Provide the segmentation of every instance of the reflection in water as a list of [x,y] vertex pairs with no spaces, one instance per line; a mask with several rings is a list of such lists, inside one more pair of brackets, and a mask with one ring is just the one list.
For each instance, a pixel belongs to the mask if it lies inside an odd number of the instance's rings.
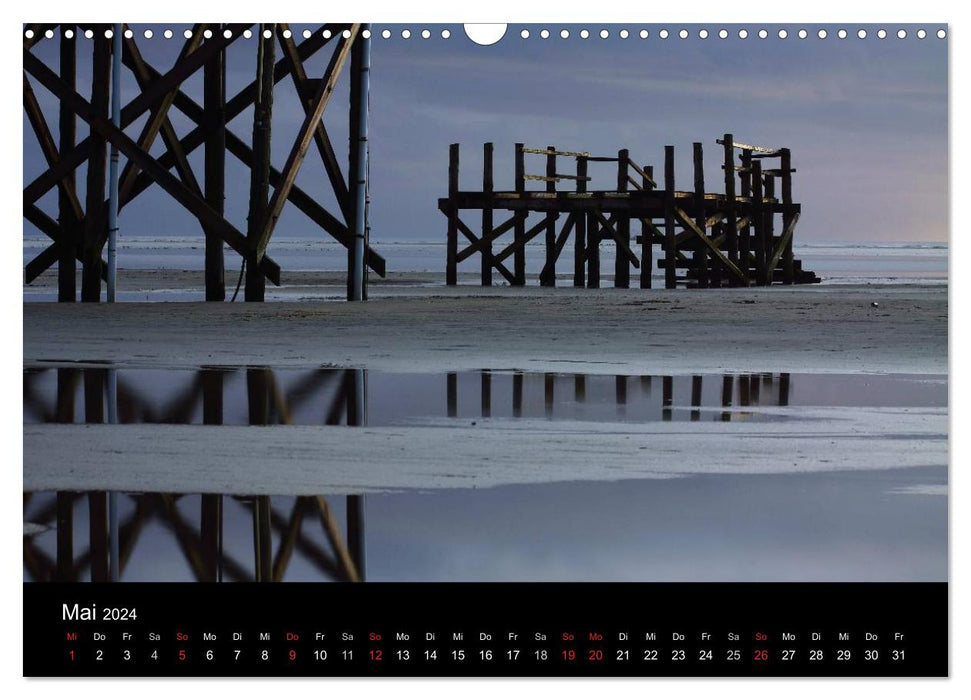
[[[288,425],[405,425],[443,419],[510,418],[597,421],[704,421],[767,420],[773,417],[755,409],[760,406],[819,405],[946,406],[947,381],[923,378],[749,374],[714,376],[623,376],[485,371],[426,375],[389,374],[345,369],[283,370],[213,367],[194,370],[120,370],[104,367],[25,368],[24,373],[24,422]],[[216,494],[112,494],[101,492],[24,493],[25,529],[23,562],[25,577],[34,580],[123,580],[153,575],[163,579],[181,577],[201,581],[280,581],[287,577],[291,563],[299,561],[302,579],[360,581],[367,579],[365,496],[355,494],[342,499],[319,496],[227,496]],[[157,551],[161,537],[174,544],[188,573],[155,570],[173,563]],[[512,501],[494,507],[523,511],[511,495]],[[142,564],[131,564],[143,537]],[[117,500],[119,519],[111,518],[112,497]]]

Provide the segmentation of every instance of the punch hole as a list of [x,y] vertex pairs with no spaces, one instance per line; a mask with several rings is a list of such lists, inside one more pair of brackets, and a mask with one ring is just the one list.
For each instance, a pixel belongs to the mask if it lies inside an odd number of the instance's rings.
[[649,35],[649,34],[648,30],[644,29],[642,29],[639,34],[640,38],[643,39],[647,39]]
[[947,33],[944,29],[940,29],[937,33],[937,38],[942,39],[946,38],[947,34]]
[[443,29],[441,33],[441,37],[444,39],[449,39],[451,35],[451,31],[447,29]]
[[622,39],[626,39],[629,37],[629,33],[627,29],[622,29],[619,33],[620,38]]
[[[493,45],[502,39],[507,30],[507,24],[464,24],[464,30],[467,37],[476,44],[483,46]],[[548,32],[543,30],[546,34],[548,37]]]

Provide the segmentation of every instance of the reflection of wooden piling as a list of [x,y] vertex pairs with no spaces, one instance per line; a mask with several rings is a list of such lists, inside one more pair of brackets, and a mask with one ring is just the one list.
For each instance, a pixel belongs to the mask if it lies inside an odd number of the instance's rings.
[[347,495],[346,500],[347,544],[348,553],[357,571],[358,580],[366,581],[365,495]]
[[[575,245],[574,252],[574,287],[585,287],[586,237],[586,217],[582,212],[575,215],[574,234]],[[576,161],[576,193],[586,193],[587,161],[585,157],[579,156]]]
[[492,381],[491,372],[487,371],[483,371],[480,378],[481,394],[480,398],[481,408],[481,416],[484,418],[491,417],[491,383]]
[[547,418],[552,418],[555,400],[555,375],[552,373],[544,373],[544,399],[546,414]]
[[104,423],[104,401],[105,379],[105,370],[98,368],[90,368],[83,371],[84,381],[85,422],[96,424]]
[[[691,406],[696,409],[701,406],[702,396],[702,377],[699,375],[692,375],[691,392]],[[690,416],[690,420],[695,421],[700,420],[700,410],[692,410]]]
[[254,576],[256,581],[261,582],[272,581],[272,547],[270,513],[270,500],[268,496],[256,496],[253,500],[254,563]]
[[665,375],[662,379],[662,420],[666,421],[670,421],[672,417],[673,393],[673,377]]
[[751,405],[756,406],[760,404],[760,391],[761,379],[759,375],[750,375],[750,383]]
[[56,418],[57,423],[74,423],[75,396],[78,380],[78,370],[71,368],[57,368],[57,375],[56,400],[57,403]]
[[74,579],[73,509],[75,497],[73,493],[58,491],[56,495],[56,564],[55,579],[59,581],[69,581]]
[[[733,377],[727,374],[723,376],[722,383],[722,392],[721,401],[722,407],[730,407],[732,403],[733,387]],[[730,421],[731,417],[731,411],[723,411],[721,415],[721,421]]]
[[[200,530],[204,577],[205,581],[222,581],[222,542],[223,498],[221,494],[201,494]],[[203,425],[221,425],[223,421],[223,388],[224,374],[221,370],[211,369],[201,370],[203,397]]]
[[750,391],[750,384],[748,375],[739,375],[738,379],[739,389],[739,406],[746,407],[752,405]]
[[91,580],[95,582],[103,582],[108,581],[109,564],[108,559],[108,532],[107,493],[103,491],[88,493],[89,517],[89,543]]
[[615,375],[615,402],[619,405],[625,405],[627,402],[627,377],[623,375]]
[[269,370],[264,368],[251,368],[246,370],[249,425],[267,425],[269,418]]
[[457,374],[453,372],[451,373],[447,373],[446,378],[447,417],[457,417]]
[[779,377],[780,378],[779,385],[778,406],[789,406],[790,380],[790,373],[781,373]]
[[586,379],[585,375],[577,374],[574,377],[574,400],[579,403],[585,402],[586,397]]
[[450,205],[447,214],[448,218],[447,241],[446,285],[457,285],[458,226],[458,209],[455,203],[458,190],[459,174],[459,144],[450,144],[449,153],[448,188]]
[[512,379],[513,383],[513,393],[512,397],[513,405],[513,417],[522,417],[523,399],[523,391],[524,377],[522,372],[515,372]]

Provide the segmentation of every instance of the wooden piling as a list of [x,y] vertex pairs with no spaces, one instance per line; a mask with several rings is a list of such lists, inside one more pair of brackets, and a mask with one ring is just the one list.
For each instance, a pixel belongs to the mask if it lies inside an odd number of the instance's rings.
[[673,395],[673,377],[669,376],[662,376],[662,421],[671,421],[672,417]]
[[778,400],[778,406],[789,406],[790,388],[790,373],[781,373],[780,376]]
[[56,494],[56,557],[55,580],[60,581],[74,581],[74,553],[73,534],[74,526],[73,515],[75,494],[58,490]]
[[[225,182],[226,115],[225,110],[225,53],[219,50],[204,66],[204,117],[206,139],[205,144],[205,201],[219,216],[224,216]],[[212,231],[207,233],[205,244],[205,301],[225,301],[224,242]],[[214,27],[215,36],[222,35],[221,24]]]
[[481,417],[486,418],[491,417],[491,392],[492,376],[490,371],[482,371],[480,379],[480,399]]
[[483,148],[483,185],[484,205],[482,211],[482,228],[481,235],[483,241],[488,241],[483,244],[481,255],[481,286],[492,286],[493,254],[492,243],[489,239],[493,230],[493,143],[484,143]]
[[[703,144],[696,141],[693,145],[694,193],[695,223],[703,234],[707,237],[707,218],[705,212],[705,186],[703,162]],[[699,241],[694,249],[692,258],[697,285],[703,288],[709,286],[708,254],[708,248]]]
[[752,206],[751,215],[754,234],[753,246],[757,283],[764,286],[767,282],[767,275],[766,264],[767,260],[764,233],[765,223],[763,201],[763,180],[760,160],[752,159],[751,164]]
[[[724,183],[726,199],[725,206],[725,244],[729,260],[737,265],[739,261],[739,253],[737,229],[736,177],[734,151],[734,138],[732,133],[726,133],[723,138],[724,160],[723,166],[724,174]],[[738,281],[730,277],[730,286],[736,286]]]
[[586,376],[582,374],[576,374],[574,377],[574,401],[578,403],[583,403],[586,398]]
[[587,221],[586,230],[587,228],[587,288],[600,288],[600,261],[601,223],[594,214],[591,213],[586,215]]
[[[75,302],[77,298],[76,279],[76,262],[80,221],[78,220],[68,192],[76,189],[76,172],[73,168],[62,180],[63,186],[58,191],[58,221],[61,232],[61,240],[58,246],[58,302]],[[73,25],[61,25],[59,42],[60,78],[67,89],[74,91],[76,87],[76,44],[77,28]],[[59,154],[67,154],[75,148],[76,134],[76,115],[62,100],[59,105]],[[66,36],[68,30],[73,33],[71,39]]]
[[[732,375],[724,374],[722,380],[722,385],[721,404],[723,408],[727,408],[732,405],[733,385],[734,384]],[[723,411],[721,415],[721,421],[726,422],[731,420],[731,411]]]
[[[766,283],[771,284],[774,278],[774,270],[771,264],[775,247],[774,226],[775,217],[774,210],[774,204],[770,204],[763,207],[764,217],[763,231],[765,256],[766,260]],[[767,174],[764,178],[764,187],[763,194],[765,198],[775,198],[775,177]]]
[[552,418],[555,404],[555,374],[551,373],[544,373],[544,402],[546,415],[547,419]]
[[456,200],[459,184],[459,143],[453,143],[449,147],[448,190],[449,206],[447,214],[448,218],[447,242],[446,282],[450,286],[455,286],[457,282],[458,227],[458,209]]
[[664,214],[665,218],[665,289],[675,289],[677,281],[677,258],[674,207],[675,178],[674,157],[674,146],[665,146],[665,158],[664,162],[665,180]]
[[446,374],[446,399],[447,417],[457,417],[457,373],[451,372]]
[[[630,263],[621,245],[616,245],[614,284],[615,288],[630,288]],[[629,163],[629,149],[620,149],[618,156],[617,191],[622,193],[628,191]],[[630,237],[630,216],[623,214],[618,214],[614,220],[615,230],[618,237],[629,245]]]
[[[525,227],[527,212],[523,211],[514,213],[515,218],[514,239],[518,246],[514,253],[514,266],[513,273],[515,286],[525,286]],[[523,148],[524,144],[518,142],[515,146],[515,160],[514,164],[515,172],[515,192],[521,196],[525,191],[525,168]]]
[[[99,302],[101,293],[102,260],[101,255],[107,232],[107,221],[103,214],[105,195],[107,158],[107,140],[96,128],[91,128],[88,139],[89,145],[87,175],[81,295],[82,302]],[[103,120],[108,120],[111,58],[111,40],[104,36],[104,26],[98,25],[94,38],[94,51],[92,71],[91,108]]]
[[[545,246],[546,252],[545,277],[539,281],[542,286],[556,287],[556,231],[555,226],[556,218],[555,214],[549,213],[546,218]],[[546,161],[546,193],[556,193],[556,163],[555,146],[549,146]],[[519,249],[524,252],[525,248]]]
[[109,577],[107,493],[102,491],[88,493],[89,519],[90,579],[94,582],[107,582]]
[[[641,230],[641,256],[640,279],[640,288],[644,289],[652,287],[653,257],[653,229],[644,222],[649,220],[642,217]],[[653,179],[654,177],[654,170],[653,166],[644,166],[645,177],[642,178],[642,186],[645,191],[654,189]]]
[[[751,234],[752,205],[750,203],[748,209],[748,216],[744,218],[748,222],[743,226],[738,232],[739,255],[740,267],[745,274],[752,277],[752,273],[755,268],[751,261],[750,256],[752,251]],[[752,190],[752,150],[743,148],[740,160],[741,167],[740,176],[741,198],[751,202]]]
[[[789,148],[780,148],[781,196],[784,208],[782,216],[782,232],[788,231],[793,217],[791,153]],[[791,235],[786,244],[782,258],[783,283],[789,285],[794,283],[793,239]]]
[[[585,287],[586,237],[586,216],[579,212],[575,217],[574,234],[575,245],[574,250],[574,287]],[[576,161],[576,193],[586,193],[587,159],[580,155]]]
[[615,403],[618,405],[626,405],[627,399],[628,377],[624,375],[615,375]]
[[[222,516],[223,498],[221,494],[202,494],[201,499],[200,526],[201,543],[204,572],[203,581],[220,581],[222,577]],[[223,421],[223,396],[224,374],[220,369],[203,369],[202,374],[203,404],[203,425],[221,425]]]
[[512,379],[513,383],[512,388],[513,417],[518,418],[522,416],[523,400],[523,393],[524,377],[522,372],[515,372]]
[[699,375],[693,375],[691,385],[691,405],[695,410],[690,411],[690,421],[699,421],[701,414],[699,409],[701,405],[702,397],[702,377]]
[[[249,257],[246,262],[244,298],[249,302],[262,302],[265,296],[265,277],[259,266],[256,253],[269,205],[269,182],[271,166],[271,127],[273,100],[275,53],[274,24],[260,24],[258,38],[257,98],[254,104],[254,115],[252,141],[253,162],[251,170],[247,241],[249,248]],[[266,38],[266,31],[271,35]]]

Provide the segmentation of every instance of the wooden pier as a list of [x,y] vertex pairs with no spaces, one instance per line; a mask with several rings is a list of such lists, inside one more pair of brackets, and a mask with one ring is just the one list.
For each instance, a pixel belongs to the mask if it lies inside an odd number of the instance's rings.
[[[609,158],[549,147],[536,149],[516,143],[514,185],[511,190],[495,190],[493,174],[493,143],[484,143],[482,190],[459,189],[459,144],[449,146],[448,196],[438,200],[439,210],[448,218],[446,284],[457,285],[459,263],[479,254],[482,286],[492,286],[494,270],[512,286],[526,285],[526,244],[541,235],[545,238],[545,261],[538,277],[541,286],[556,286],[556,266],[568,240],[573,239],[573,286],[595,288],[601,285],[600,248],[604,241],[615,244],[614,286],[631,287],[631,269],[637,270],[639,287],[651,288],[653,265],[664,270],[665,288],[743,286],[816,283],[821,280],[793,257],[793,236],[802,208],[792,197],[792,161],[789,149],[763,147],[736,142],[731,133],[718,140],[724,175],[724,193],[706,191],[702,143],[693,143],[693,190],[678,190],[676,184],[673,146],[665,146],[663,176],[658,183],[652,165],[639,165],[625,148]],[[608,184],[609,189],[594,189],[591,164],[616,164],[616,180]],[[542,156],[544,175],[527,173],[526,156]],[[482,213],[478,233],[461,216],[467,210]],[[510,217],[498,223],[494,220],[495,211],[508,212]],[[526,183],[534,181],[545,183],[542,190],[527,189]],[[659,246],[662,255],[655,262],[653,246]],[[556,189],[564,181],[573,184],[569,190]],[[459,249],[460,234],[468,244]]]

